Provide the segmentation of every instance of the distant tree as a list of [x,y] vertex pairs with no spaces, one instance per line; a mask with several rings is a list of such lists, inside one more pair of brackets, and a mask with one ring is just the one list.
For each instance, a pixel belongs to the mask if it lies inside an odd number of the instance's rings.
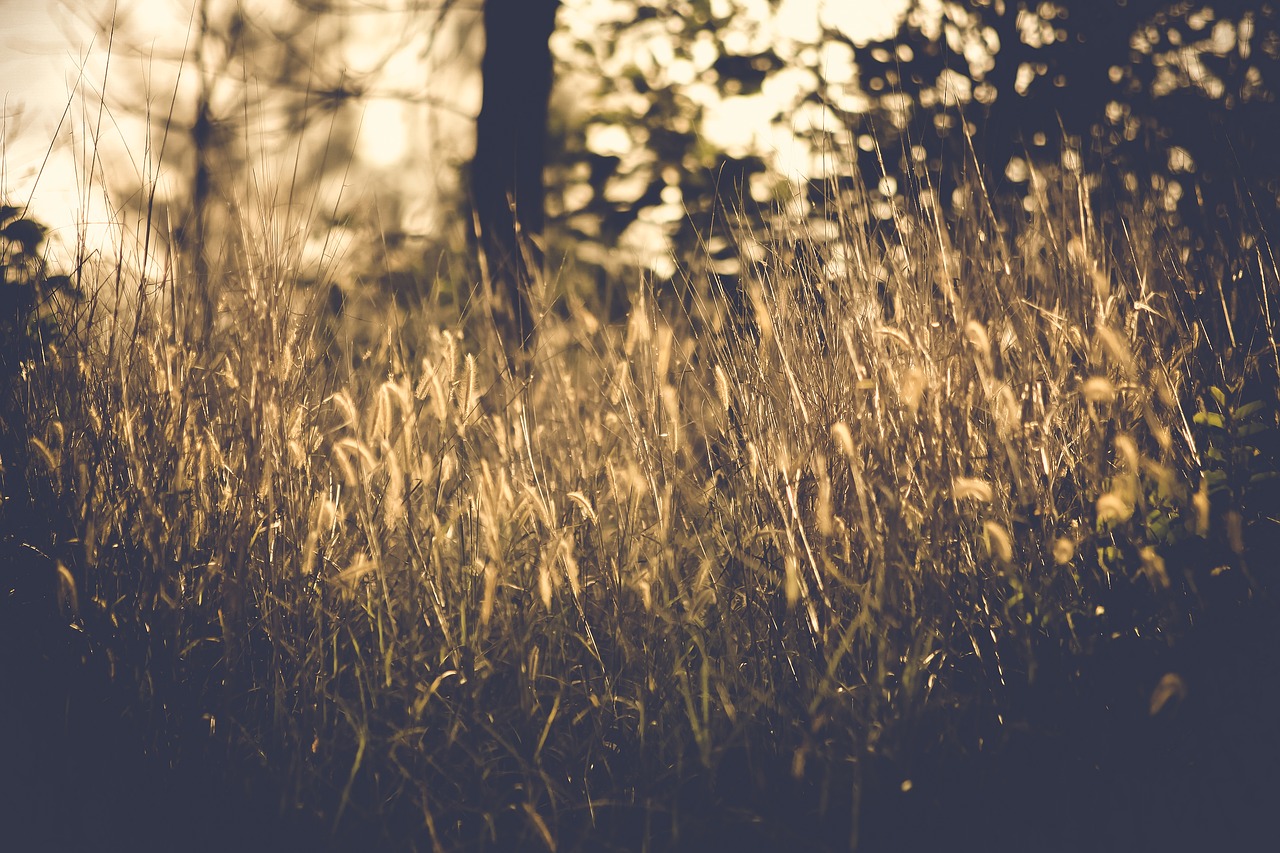
[[[732,276],[741,266],[734,234],[749,222],[759,224],[752,201],[769,202],[785,181],[768,172],[769,141],[726,149],[711,141],[703,130],[715,102],[761,96],[771,77],[789,66],[762,34],[779,2],[772,0],[762,6],[734,0],[722,3],[705,0],[637,0],[604,9],[589,27],[579,25],[567,14],[556,40],[556,57],[561,77],[560,113],[552,113],[548,208],[555,232],[569,243],[586,269],[595,268],[607,302],[625,306],[627,295],[616,291],[622,267],[639,262],[660,282],[669,278],[701,286],[708,278]],[[786,122],[785,105],[774,120]]]
[[[1274,3],[1237,0],[1208,4],[1156,0],[944,1],[940,18],[915,0],[894,37],[866,45],[859,53],[860,84],[876,101],[871,112],[845,115],[845,126],[862,135],[886,131],[902,144],[860,147],[863,170],[877,169],[883,157],[890,172],[910,178],[923,164],[938,183],[946,187],[949,167],[962,162],[970,139],[977,159],[995,181],[1025,181],[1026,169],[1005,170],[1015,160],[1042,165],[1060,160],[1064,142],[1119,173],[1166,188],[1184,224],[1255,204],[1274,213],[1280,189],[1280,167],[1270,153],[1280,121],[1275,96],[1280,79],[1280,23]],[[1252,196],[1246,200],[1235,193],[1242,185]]]
[[546,162],[548,104],[552,83],[552,58],[549,40],[554,29],[559,0],[485,0],[483,16],[486,45],[482,66],[483,103],[477,122],[476,152],[471,167],[471,190],[480,239],[492,280],[506,291],[508,316],[500,323],[509,352],[516,345],[526,348],[532,343],[535,322],[526,290],[541,262],[540,239],[545,221],[543,172]]
[[[234,224],[228,213],[256,201],[269,207],[278,203],[271,165],[294,161],[283,173],[294,188],[315,187],[324,173],[351,158],[359,116],[343,108],[353,104],[360,93],[335,59],[342,47],[343,28],[334,22],[340,0],[293,0],[268,8],[248,0],[190,0],[161,9],[173,18],[148,10],[155,20],[131,6],[86,5],[82,11],[107,38],[114,55],[134,61],[113,61],[103,100],[110,108],[146,120],[149,142],[141,151],[128,151],[134,170],[115,170],[110,188],[151,228],[150,237],[162,242],[177,264],[201,281],[209,281],[221,259],[223,241]],[[188,29],[174,41],[169,30],[186,22]],[[191,306],[211,318],[216,306]],[[311,132],[319,125],[324,136],[318,144]],[[212,291],[204,287],[193,289],[202,299]],[[138,75],[122,84],[118,75]]]

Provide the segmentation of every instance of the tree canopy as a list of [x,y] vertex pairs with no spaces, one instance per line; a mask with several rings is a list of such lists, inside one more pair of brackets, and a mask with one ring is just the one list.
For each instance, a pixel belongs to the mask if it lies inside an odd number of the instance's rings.
[[[401,2],[379,5],[294,0],[269,15],[244,0],[197,0],[188,45],[149,58],[189,65],[172,110],[159,109],[156,97],[134,106],[152,117],[156,150],[180,166],[171,197],[180,238],[205,230],[206,207],[236,192],[259,167],[244,149],[251,130],[302,161],[292,180],[309,186],[353,154],[365,111],[395,103],[442,104],[510,142],[506,164],[520,160],[523,231],[541,230],[543,205],[534,189],[545,138],[545,211],[553,242],[602,268],[638,260],[663,277],[674,273],[673,254],[729,271],[738,262],[725,226],[726,208],[790,204],[816,216],[833,191],[863,183],[886,223],[904,200],[928,187],[947,208],[956,172],[977,164],[994,188],[1020,192],[1033,171],[1081,165],[1116,173],[1112,185],[1156,194],[1171,224],[1205,233],[1207,221],[1246,215],[1274,226],[1280,180],[1269,145],[1278,128],[1275,93],[1280,50],[1277,6],[1260,0],[1207,3],[1158,0],[918,0],[876,7],[882,20],[869,22],[865,4],[798,0],[542,0],[538,3]],[[550,110],[494,108],[486,118],[444,66],[478,64],[480,30],[501,42],[503,21],[511,42],[493,52],[509,59],[538,54],[554,62]],[[471,152],[448,133],[414,128],[420,146],[447,152],[431,168],[465,177],[442,181],[455,224],[471,229],[471,202],[486,211],[504,209],[515,184],[490,167],[465,169]],[[357,64],[360,19],[393,13],[414,21],[396,47],[416,50],[424,67],[419,80],[390,73],[387,61]],[[419,192],[423,183],[402,168],[379,184],[379,202],[394,209],[378,224],[390,236],[424,230],[405,221],[417,203],[394,194]],[[489,90],[488,103],[532,103],[520,87],[543,77],[508,61],[469,72]],[[479,145],[475,159],[495,163],[494,150]],[[350,215],[331,204],[338,221]]]
[[[1035,169],[1081,165],[1115,171],[1119,186],[1156,190],[1176,225],[1203,228],[1206,219],[1247,212],[1271,223],[1280,186],[1269,143],[1278,127],[1274,92],[1280,54],[1276,7],[1266,2],[1171,3],[1158,0],[910,2],[894,32],[875,40],[839,25],[824,4],[788,2],[640,2],[612,4],[613,16],[578,25],[569,6],[554,42],[562,84],[577,96],[554,117],[550,212],[575,240],[625,244],[639,232],[680,247],[707,233],[717,193],[768,202],[809,186],[815,203],[836,186],[865,180],[885,205],[928,180],[948,206],[955,175],[974,161],[998,187],[1016,191]],[[748,140],[716,145],[719,125],[735,122],[756,128]],[[583,106],[582,81],[595,81],[590,108]]]

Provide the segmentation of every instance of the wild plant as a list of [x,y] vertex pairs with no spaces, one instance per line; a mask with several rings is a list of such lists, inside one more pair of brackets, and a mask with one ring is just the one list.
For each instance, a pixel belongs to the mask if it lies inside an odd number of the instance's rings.
[[[738,301],[690,275],[679,298],[642,282],[624,325],[603,323],[581,299],[543,316],[528,376],[514,377],[491,348],[421,307],[384,306],[385,333],[337,371],[318,299],[299,287],[288,251],[264,245],[246,221],[219,274],[206,281],[172,275],[136,288],[126,331],[70,336],[60,344],[63,378],[17,377],[25,425],[59,424],[40,471],[67,512],[68,533],[51,544],[77,589],[82,617],[129,705],[174,761],[218,756],[345,837],[415,848],[571,846],[609,836],[659,846],[684,843],[717,814],[857,844],[863,795],[929,752],[996,742],[1040,684],[1070,682],[1077,662],[1132,634],[1158,646],[1185,630],[1211,578],[1246,574],[1245,555],[1270,528],[1239,483],[1253,481],[1274,402],[1237,401],[1205,374],[1188,294],[1153,219],[1107,220],[1091,201],[1091,176],[1038,177],[1021,212],[1003,214],[980,186],[969,187],[964,217],[948,221],[925,196],[884,229],[863,196],[840,199],[825,227],[780,219],[781,243],[813,249],[783,258],[747,231]],[[1201,562],[1176,557],[1189,541],[1203,543]],[[1275,269],[1263,266],[1259,294],[1271,293]]]

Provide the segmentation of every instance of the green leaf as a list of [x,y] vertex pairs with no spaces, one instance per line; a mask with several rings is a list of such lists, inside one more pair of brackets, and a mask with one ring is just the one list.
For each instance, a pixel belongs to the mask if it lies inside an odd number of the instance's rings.
[[1158,541],[1162,542],[1168,540],[1170,529],[1170,519],[1165,513],[1159,510],[1152,510],[1147,517],[1147,526],[1153,538]]
[[1119,548],[1113,545],[1098,547],[1098,554],[1099,562],[1102,566],[1113,568],[1118,567],[1122,558],[1121,552]]
[[1210,386],[1209,391],[1217,403],[1222,407],[1226,407],[1226,399],[1223,390],[1215,386]]
[[1237,425],[1234,431],[1237,438],[1248,438],[1258,434],[1268,432],[1271,428],[1270,424],[1259,422],[1253,422],[1251,423],[1241,424]]
[[1218,429],[1225,429],[1225,423],[1221,414],[1213,412],[1197,412],[1193,418],[1194,422],[1212,427]]
[[1256,484],[1280,478],[1280,471],[1264,471],[1258,472],[1252,475],[1249,480],[1250,485]]
[[1239,407],[1234,413],[1233,417],[1237,420],[1244,420],[1264,409],[1265,405],[1264,401],[1259,400],[1255,400]]

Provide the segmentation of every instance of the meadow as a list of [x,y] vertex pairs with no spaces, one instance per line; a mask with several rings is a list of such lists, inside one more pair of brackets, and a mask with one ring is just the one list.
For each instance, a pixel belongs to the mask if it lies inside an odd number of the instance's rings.
[[16,208],[6,210],[6,289],[3,425],[4,622],[8,828],[33,849],[928,849],[1251,849],[1277,788],[1274,562],[1277,453],[1276,263],[1265,234],[1227,233],[1234,250],[1215,265],[1163,222],[1157,198],[1115,207],[1103,178],[1066,171],[1034,178],[1022,205],[967,184],[963,215],[947,220],[923,202],[878,225],[865,193],[834,198],[822,238],[786,216],[738,233],[747,262],[735,287],[690,266],[661,287],[636,273],[625,318],[611,323],[591,291],[556,271],[531,292],[542,314],[535,348],[513,373],[483,305],[484,281],[443,275],[412,298],[370,287],[343,298],[299,277],[298,249],[277,222],[244,216],[205,281],[178,258],[156,277],[123,255],[53,277]]

